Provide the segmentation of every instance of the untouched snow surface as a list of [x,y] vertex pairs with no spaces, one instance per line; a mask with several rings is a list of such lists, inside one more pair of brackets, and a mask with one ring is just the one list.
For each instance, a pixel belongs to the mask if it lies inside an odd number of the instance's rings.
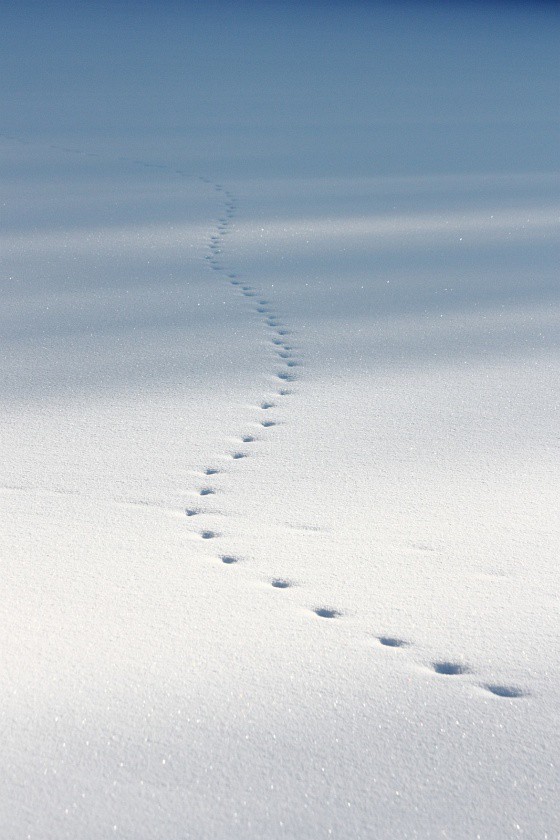
[[201,6],[165,3],[38,6],[22,3],[3,10],[1,400],[0,430],[2,730],[0,836],[6,840],[197,838],[558,838],[560,740],[558,515],[560,352],[558,269],[557,62],[558,13],[554,6],[349,4]]

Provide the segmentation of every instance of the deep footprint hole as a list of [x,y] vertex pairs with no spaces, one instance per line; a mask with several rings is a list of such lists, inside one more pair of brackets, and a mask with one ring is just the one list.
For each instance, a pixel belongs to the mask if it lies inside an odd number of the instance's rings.
[[401,639],[394,637],[390,637],[382,636],[377,638],[381,645],[395,648],[407,646],[407,642]]
[[460,675],[469,673],[469,668],[461,663],[446,661],[436,662],[432,665],[435,672],[442,675]]
[[234,556],[230,555],[224,555],[219,559],[225,564],[233,564],[238,562],[238,558]]
[[216,532],[208,530],[204,530],[200,534],[202,538],[206,540],[214,538],[218,536]]
[[336,609],[324,607],[319,607],[314,610],[316,615],[322,618],[335,618],[339,617],[343,614]]
[[288,580],[282,579],[274,579],[271,581],[271,585],[276,588],[284,589],[288,588],[292,585]]
[[492,684],[488,684],[483,687],[490,692],[499,697],[514,699],[528,696],[529,693],[515,686],[507,686]]

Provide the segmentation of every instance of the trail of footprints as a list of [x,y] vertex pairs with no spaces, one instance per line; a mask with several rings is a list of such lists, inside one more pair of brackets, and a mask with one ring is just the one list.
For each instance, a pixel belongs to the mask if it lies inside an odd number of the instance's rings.
[[[237,293],[248,300],[270,334],[269,339],[272,348],[282,367],[276,371],[276,377],[282,384],[295,382],[298,378],[298,369],[302,363],[290,338],[291,333],[273,309],[269,301],[262,296],[259,290],[244,282],[237,274],[225,267],[223,257],[223,244],[238,205],[233,195],[219,184],[215,184],[213,188],[224,196],[224,211],[218,222],[215,232],[209,238],[207,260],[211,269],[224,277]],[[471,669],[465,663],[441,660],[432,662],[430,667],[433,673],[445,678],[472,675]],[[287,387],[278,387],[274,399],[264,399],[259,406],[263,414],[258,422],[265,431],[275,426],[276,421],[267,414],[277,406],[275,400],[288,396],[291,392]],[[527,696],[527,692],[516,686],[485,683],[480,686],[497,697],[513,699]],[[380,635],[375,640],[381,647],[404,650],[412,648],[411,642],[391,636]],[[343,612],[330,606],[317,606],[313,611],[317,618],[324,620],[343,618]],[[274,589],[287,589],[294,585],[289,579],[275,578],[269,582]],[[240,558],[230,554],[220,554],[220,560],[228,566],[239,562]],[[231,453],[231,459],[238,460],[247,456],[247,452],[240,450]],[[240,437],[243,443],[248,444],[257,440],[253,434],[247,434]],[[202,538],[209,539],[218,535],[211,531],[200,531]],[[202,487],[199,491],[200,495],[207,495],[214,492],[211,487]],[[217,469],[210,467],[204,471],[207,476],[217,474]],[[200,510],[189,508],[186,512],[189,517]]]
[[[217,273],[232,287],[232,291],[248,301],[269,332],[269,341],[273,352],[278,358],[278,367],[275,372],[278,386],[273,397],[263,399],[258,408],[262,412],[256,423],[264,430],[272,429],[278,422],[268,413],[278,406],[278,402],[292,393],[289,388],[282,387],[283,383],[296,381],[297,377],[293,368],[298,367],[301,363],[296,353],[296,349],[289,341],[290,331],[275,312],[270,303],[257,289],[246,283],[234,272],[225,266],[223,256],[224,241],[230,230],[237,206],[236,198],[220,184],[213,184],[215,191],[223,196],[224,202],[223,214],[219,217],[215,230],[209,237],[207,261],[211,270]],[[232,565],[241,561],[239,557],[230,553],[217,555],[223,564]],[[248,457],[249,451],[241,448],[228,453],[231,460],[238,461]],[[288,579],[274,579],[270,581],[272,587],[280,589],[290,588],[293,584]],[[247,433],[240,436],[240,444],[249,445],[259,440],[258,434]],[[215,489],[209,485],[203,485],[197,491],[200,497],[215,494]],[[218,533],[208,530],[200,530],[199,534],[202,539],[211,539],[217,537]],[[186,516],[191,517],[203,512],[202,508],[190,507],[186,509]],[[210,466],[203,471],[204,476],[212,476],[221,472],[218,468]],[[205,183],[210,184],[209,179],[201,178]]]
[[[293,392],[287,387],[282,387],[298,380],[298,369],[302,363],[290,338],[291,332],[275,312],[270,302],[256,289],[242,280],[238,274],[225,267],[223,256],[223,248],[225,239],[229,233],[237,206],[235,196],[220,184],[213,184],[214,190],[224,198],[224,206],[213,233],[209,237],[207,261],[211,270],[225,279],[236,293],[247,299],[269,332],[269,341],[280,365],[275,374],[278,384],[274,397],[263,399],[259,407],[262,414],[258,422],[263,432],[276,426],[276,420],[269,414],[277,405],[277,400],[282,400]],[[430,668],[437,675],[445,679],[453,677],[473,676],[471,669],[464,662],[441,660],[432,662]],[[529,692],[517,686],[481,682],[479,686],[497,697],[513,699],[529,696]],[[380,635],[371,640],[380,647],[402,652],[414,647],[411,642],[394,636]],[[327,621],[343,618],[344,613],[330,606],[318,606],[312,611],[318,619]],[[123,162],[170,171],[180,175],[188,175],[184,171],[168,165],[121,157]],[[52,149],[91,157],[102,157],[98,154],[77,149],[52,145]],[[243,559],[231,553],[219,553],[219,559],[225,565],[235,565]],[[269,581],[272,587],[281,590],[288,589],[295,584],[287,579],[275,578]],[[210,529],[199,529],[198,534],[202,540],[209,541],[220,537],[219,533]],[[208,483],[199,487],[197,494],[202,498],[216,494],[214,487]],[[189,519],[205,512],[204,507],[192,506],[185,509],[185,514]],[[240,442],[246,446],[258,440],[258,435],[248,433],[240,436]],[[242,448],[229,453],[232,460],[237,461],[247,457],[249,453]],[[217,467],[209,466],[202,472],[207,479],[220,473]],[[10,135],[0,134],[3,138],[27,145],[26,141]],[[201,181],[212,187],[210,179],[202,177]]]

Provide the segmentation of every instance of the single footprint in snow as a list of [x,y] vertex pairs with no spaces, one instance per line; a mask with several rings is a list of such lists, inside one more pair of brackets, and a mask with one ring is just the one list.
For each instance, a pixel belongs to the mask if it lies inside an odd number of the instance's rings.
[[292,394],[293,392],[288,389],[282,388],[280,388],[277,392],[279,395],[284,396]]
[[186,508],[185,511],[186,516],[189,517],[194,516],[199,514],[200,512],[198,509],[194,508]]
[[263,420],[262,422],[261,420],[261,425],[266,428],[268,428],[276,425],[275,421],[269,420]]
[[199,495],[203,496],[215,494],[215,490],[211,488],[203,488],[199,491]]
[[285,589],[291,587],[292,585],[290,581],[283,579],[274,579],[271,581],[271,585],[276,588]]
[[272,408],[276,405],[272,402],[264,401],[265,402],[261,403],[261,408],[266,410]]
[[287,381],[295,381],[297,378],[295,374],[286,371],[282,371],[278,373],[277,372],[277,377],[282,380]]
[[320,607],[313,609],[316,615],[322,618],[336,618],[341,616],[342,614],[341,612],[335,609],[326,607]]
[[457,663],[448,661],[443,661],[439,662],[432,663],[433,670],[438,674],[445,675],[460,675],[469,673],[468,667],[461,663]]
[[241,459],[247,457],[247,454],[242,452],[234,452],[231,457],[236,460]]
[[219,535],[215,532],[210,530],[203,530],[200,534],[201,538],[205,540],[216,538]]
[[220,559],[225,564],[233,564],[238,562],[238,558],[234,556],[230,555],[222,555]]
[[506,686],[494,684],[485,684],[483,687],[493,694],[499,697],[514,699],[528,696],[529,693],[515,686]]
[[256,440],[255,436],[249,435],[246,435],[242,436],[242,442],[247,443],[255,442]]
[[377,638],[381,645],[392,647],[404,647],[408,645],[407,642],[398,638],[394,637],[381,636]]
[[219,472],[220,471],[216,468],[209,467],[211,468],[207,468],[204,470],[204,474],[209,475],[207,476],[218,474]]

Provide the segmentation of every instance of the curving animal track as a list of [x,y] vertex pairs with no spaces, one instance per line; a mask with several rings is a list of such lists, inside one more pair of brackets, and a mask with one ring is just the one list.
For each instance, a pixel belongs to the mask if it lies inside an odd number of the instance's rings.
[[[219,183],[212,184],[209,178],[201,176],[201,180],[223,198],[223,209],[208,239],[206,260],[210,269],[220,277],[230,286],[233,293],[247,300],[267,331],[270,348],[278,358],[280,368],[274,367],[274,375],[278,380],[275,398],[283,399],[293,394],[292,390],[282,386],[299,380],[298,370],[303,364],[297,349],[290,341],[292,332],[276,313],[270,301],[257,289],[242,280],[235,271],[225,265],[224,250],[225,239],[230,232],[238,205],[237,198]],[[473,672],[467,664],[443,659],[429,663],[428,670],[445,679],[452,677],[474,677]],[[496,698],[517,699],[531,696],[529,692],[518,686],[479,682],[478,686]],[[414,645],[411,641],[388,635],[379,635],[374,638],[377,645],[402,656],[404,651],[412,652]],[[265,397],[258,408],[264,413],[258,421],[265,434],[276,426],[277,422],[268,413],[278,405],[273,399]],[[319,605],[310,610],[310,615],[323,620],[344,619],[344,612],[331,606]],[[123,162],[135,164],[146,168],[166,170],[182,176],[189,174],[182,170],[168,165],[124,157],[119,157]],[[234,566],[243,560],[238,555],[220,552],[215,556],[225,565]],[[220,538],[220,534],[208,528],[193,531],[193,536],[208,541]],[[87,152],[80,149],[51,145],[51,149],[90,157],[101,157],[97,153]],[[281,590],[293,587],[295,582],[282,578],[273,578],[268,581],[274,589]],[[204,484],[194,491],[198,497],[214,496],[216,489],[210,484]],[[198,506],[185,507],[185,516],[190,519],[210,511]],[[227,452],[229,459],[237,461],[246,458],[248,454],[244,449]],[[253,434],[243,434],[238,438],[242,444],[248,445],[258,440]],[[219,474],[222,470],[209,465],[202,473],[207,478]],[[0,138],[25,145],[29,145],[24,139],[1,133]],[[18,491],[26,488],[0,487],[4,491]]]
[[[200,178],[203,182],[211,186],[223,199],[223,206],[214,228],[208,238],[206,260],[210,269],[223,279],[234,294],[245,299],[257,315],[267,333],[271,349],[278,360],[273,373],[280,382],[287,381],[292,382],[299,378],[293,368],[301,366],[301,357],[294,355],[295,349],[288,341],[287,337],[291,332],[277,313],[270,302],[261,291],[240,278],[239,274],[226,265],[224,254],[225,238],[230,232],[238,205],[237,198],[220,184],[212,184],[208,178]],[[257,421],[264,430],[271,430],[277,425],[277,421],[268,415],[269,411],[277,407],[277,400],[284,399],[293,392],[288,389],[278,386],[273,399],[265,397],[260,403],[259,410],[265,413]],[[249,453],[244,448],[227,452],[227,457],[236,462],[248,457]],[[271,586],[277,589],[286,589],[293,585],[289,580],[275,578],[270,581]],[[228,554],[220,554],[220,558],[225,565],[232,565],[240,561],[239,557]],[[252,433],[240,434],[240,443],[247,445],[254,443],[257,439]],[[209,484],[197,490],[199,495],[210,495],[215,493],[215,488]],[[215,475],[221,471],[216,468],[208,466],[203,472],[205,476]],[[187,507],[185,512],[188,517],[204,511]],[[198,533],[204,537],[204,531]]]
[[[292,332],[273,309],[270,301],[262,296],[259,290],[241,280],[238,274],[225,266],[223,258],[224,240],[228,233],[237,208],[237,199],[220,184],[214,184],[214,189],[224,196],[224,214],[219,218],[215,231],[209,237],[207,260],[211,269],[224,277],[233,289],[250,303],[257,298],[254,310],[260,317],[266,329],[272,331],[269,340],[273,350],[283,367],[275,370],[275,376],[282,383],[292,383],[299,378],[297,369],[302,366],[302,361],[290,339]],[[442,660],[430,663],[429,668],[435,674],[446,677],[472,675],[471,669],[465,663]],[[514,699],[527,696],[528,692],[514,686],[506,686],[483,683],[479,686],[497,697]],[[380,635],[376,640],[384,648],[413,649],[412,643],[396,637]],[[331,606],[317,606],[310,612],[322,620],[343,618],[343,612]],[[288,579],[274,578],[270,582],[274,589],[289,589],[293,584]],[[260,405],[261,410],[267,412],[277,406],[275,402],[265,399]],[[266,417],[259,420],[263,429],[271,429],[277,422]],[[238,563],[239,558],[231,555],[221,555],[222,562],[228,564]],[[285,397],[292,393],[289,389],[281,387],[276,390],[277,397]],[[229,453],[233,459],[241,459],[247,455],[244,451]],[[244,443],[251,443],[255,438],[251,435],[246,435],[241,438]],[[210,183],[208,179],[203,179],[206,183]]]

